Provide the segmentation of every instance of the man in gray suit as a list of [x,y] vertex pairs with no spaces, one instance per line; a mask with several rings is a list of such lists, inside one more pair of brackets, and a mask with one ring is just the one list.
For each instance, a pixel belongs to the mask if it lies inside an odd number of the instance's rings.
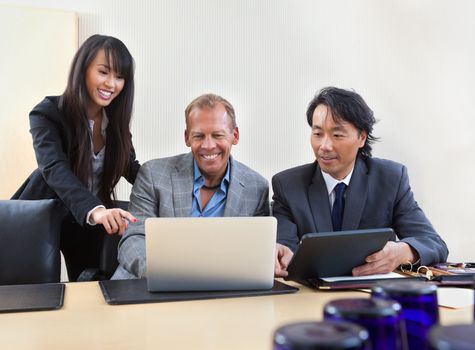
[[140,222],[130,224],[119,244],[118,260],[120,264],[112,279],[139,278],[146,276],[146,267],[144,221],[148,217],[176,217],[247,216],[269,216],[268,182],[259,174],[231,157],[231,147],[239,142],[239,131],[236,124],[234,108],[228,101],[217,95],[207,94],[198,97],[189,104],[185,111],[186,122],[185,139],[186,145],[191,148],[191,153],[183,154],[172,157],[147,161],[141,168],[133,187],[130,199],[129,211],[139,218]]
[[[391,272],[401,264],[407,263],[427,265],[447,260],[448,250],[446,244],[437,233],[416,202],[410,187],[406,167],[391,161],[371,157],[371,145],[376,139],[372,134],[375,119],[372,112],[360,95],[352,91],[330,87],[322,90],[311,102],[307,110],[307,120],[312,130],[311,143],[316,158],[315,162],[287,170],[275,175],[272,180],[274,195],[273,215],[278,219],[277,250],[275,272],[276,276],[286,276],[288,265],[299,242],[305,233],[317,232],[392,227],[400,240],[396,242],[389,241],[383,249],[367,257],[365,264],[354,268],[352,272],[356,276]],[[338,256],[335,261],[330,263],[338,263]]]

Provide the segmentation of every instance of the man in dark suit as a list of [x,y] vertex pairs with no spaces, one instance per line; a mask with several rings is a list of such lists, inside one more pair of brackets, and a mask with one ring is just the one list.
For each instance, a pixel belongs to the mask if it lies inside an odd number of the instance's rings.
[[272,180],[273,192],[273,215],[278,219],[277,249],[275,272],[276,276],[287,276],[286,269],[301,238],[305,233],[389,227],[393,228],[400,240],[388,242],[383,249],[367,257],[365,264],[355,267],[352,272],[355,276],[389,272],[406,263],[427,265],[447,260],[448,250],[446,244],[436,232],[415,200],[410,187],[406,167],[400,164],[384,159],[371,158],[371,145],[376,139],[372,134],[375,119],[372,111],[356,92],[330,87],[324,89],[311,101],[307,110],[307,120],[312,130],[311,143],[316,158],[315,162],[289,169],[275,175]]

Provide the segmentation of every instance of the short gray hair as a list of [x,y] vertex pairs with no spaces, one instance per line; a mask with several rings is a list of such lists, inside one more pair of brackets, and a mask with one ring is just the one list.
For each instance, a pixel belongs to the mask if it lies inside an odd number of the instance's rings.
[[186,126],[188,129],[188,119],[190,114],[194,108],[203,109],[211,109],[215,108],[218,104],[222,104],[226,110],[227,113],[231,120],[232,128],[236,128],[237,124],[236,123],[235,112],[233,106],[227,100],[222,97],[215,94],[207,93],[209,94],[204,94],[196,98],[187,106],[185,110]]

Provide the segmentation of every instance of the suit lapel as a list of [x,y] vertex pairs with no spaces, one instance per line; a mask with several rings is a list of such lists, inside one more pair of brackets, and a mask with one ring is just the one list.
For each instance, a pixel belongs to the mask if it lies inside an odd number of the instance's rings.
[[232,157],[230,157],[230,163],[231,167],[230,176],[230,181],[225,205],[224,216],[239,216],[239,213],[243,213],[245,212],[242,208],[245,204],[244,200],[240,199],[244,197],[245,183],[245,174],[241,170],[238,163],[234,161]]
[[171,174],[173,201],[173,206],[175,210],[175,217],[186,217],[191,216],[192,204],[192,196],[194,176],[193,167],[193,158],[191,153],[188,153],[176,163],[175,172]]
[[319,166],[317,164],[315,171],[312,181],[309,187],[308,192],[310,206],[316,229],[316,232],[326,232],[333,231],[332,223],[331,218],[331,207],[330,209],[328,194],[325,182],[321,173]]
[[354,170],[346,194],[344,215],[342,225],[342,230],[353,230],[358,229],[361,218],[367,197],[368,183],[368,169],[364,161],[359,156],[356,161]]

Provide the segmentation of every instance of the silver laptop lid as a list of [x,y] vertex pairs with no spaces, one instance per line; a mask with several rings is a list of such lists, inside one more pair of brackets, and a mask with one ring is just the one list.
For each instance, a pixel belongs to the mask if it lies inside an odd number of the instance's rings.
[[148,288],[151,291],[186,291],[271,289],[273,284],[277,221],[274,217],[221,217],[219,218],[150,218],[145,221]]

